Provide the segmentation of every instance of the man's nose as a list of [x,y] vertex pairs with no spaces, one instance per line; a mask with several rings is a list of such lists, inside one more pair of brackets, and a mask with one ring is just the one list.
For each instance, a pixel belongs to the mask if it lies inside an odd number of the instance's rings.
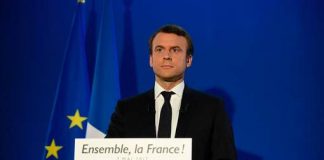
[[169,60],[171,59],[171,52],[170,51],[166,51],[163,56],[164,59]]

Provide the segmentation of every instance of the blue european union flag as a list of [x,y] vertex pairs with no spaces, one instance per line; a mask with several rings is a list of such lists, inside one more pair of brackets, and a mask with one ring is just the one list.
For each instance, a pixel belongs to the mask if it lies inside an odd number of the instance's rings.
[[86,128],[90,99],[90,88],[88,68],[85,46],[85,16],[84,5],[83,3],[79,3],[75,14],[73,18],[72,27],[69,37],[70,37],[65,53],[64,62],[57,90],[55,102],[52,113],[51,118],[48,137],[46,145],[44,158],[49,159],[67,159],[72,160],[74,157],[74,139],[85,137]]
[[[65,53],[64,63],[60,77],[50,123],[48,138],[46,142],[44,159],[65,159],[72,160],[74,157],[74,144],[75,138],[94,137],[98,138],[103,138],[106,130],[108,126],[111,114],[117,101],[120,97],[117,49],[116,47],[114,21],[112,11],[112,5],[111,1],[105,0],[101,1],[103,5],[97,12],[100,19],[98,24],[86,23],[91,21],[86,19],[87,14],[84,0],[80,0],[73,18],[72,28],[70,33],[67,47]],[[94,67],[88,65],[89,57],[96,57]],[[95,39],[96,44],[86,45],[89,41],[89,37]],[[89,36],[89,26],[93,26],[92,31],[95,35]],[[92,46],[97,46],[93,49],[88,49]]]

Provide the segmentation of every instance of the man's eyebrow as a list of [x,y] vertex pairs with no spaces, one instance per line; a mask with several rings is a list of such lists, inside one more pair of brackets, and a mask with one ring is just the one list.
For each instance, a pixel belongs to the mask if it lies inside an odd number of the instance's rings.
[[[153,48],[165,48],[165,47],[161,45],[158,45]],[[177,45],[169,47],[172,48],[180,48],[181,50],[181,47]]]
[[172,48],[180,48],[181,50],[181,47],[177,45],[175,46],[169,47]]
[[161,48],[165,48],[165,47],[161,45],[158,45],[153,48],[159,48],[157,47]]

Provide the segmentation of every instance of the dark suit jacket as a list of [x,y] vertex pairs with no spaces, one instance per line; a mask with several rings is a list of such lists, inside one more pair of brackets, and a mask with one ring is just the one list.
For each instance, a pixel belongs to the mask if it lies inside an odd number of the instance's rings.
[[[185,87],[182,99],[178,121],[176,133],[175,137],[179,137],[192,138],[192,160],[228,160],[236,159],[236,154],[233,136],[232,129],[223,107],[223,103],[219,99],[197,91]],[[147,92],[131,98],[119,101],[115,111],[113,114],[106,138],[156,138],[155,119],[155,108],[154,89]]]

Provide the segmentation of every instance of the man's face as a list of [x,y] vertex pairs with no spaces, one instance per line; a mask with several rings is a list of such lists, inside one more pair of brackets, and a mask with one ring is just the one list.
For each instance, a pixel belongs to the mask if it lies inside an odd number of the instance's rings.
[[152,67],[158,81],[159,80],[173,82],[183,79],[185,70],[187,67],[191,66],[192,60],[192,56],[186,54],[187,48],[187,42],[185,37],[179,36],[175,34],[170,33],[166,33],[160,32],[155,37],[152,42],[152,53],[150,56],[150,66]]

